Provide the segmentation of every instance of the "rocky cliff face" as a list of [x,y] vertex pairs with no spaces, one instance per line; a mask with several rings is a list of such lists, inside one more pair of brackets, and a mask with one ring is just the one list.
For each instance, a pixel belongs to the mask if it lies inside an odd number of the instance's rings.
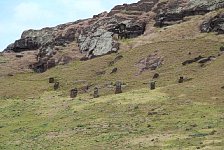
[[[141,35],[145,32],[148,22],[154,19],[156,27],[161,27],[171,25],[182,22],[185,16],[202,15],[214,10],[216,10],[224,7],[224,0],[168,0],[164,1],[158,0],[140,0],[139,2],[131,4],[125,4],[116,6],[108,13],[106,12],[96,15],[92,18],[64,24],[49,28],[44,28],[40,30],[28,30],[23,32],[20,39],[9,45],[3,52],[16,52],[16,53],[35,50],[37,51],[35,63],[29,64],[30,68],[35,70],[37,72],[43,72],[52,67],[63,62],[70,62],[75,57],[71,57],[64,55],[60,55],[59,51],[65,51],[65,49],[70,49],[69,55],[74,55],[83,60],[89,59],[110,53],[117,52],[119,49],[119,39],[126,38],[134,38]],[[201,27],[202,32],[218,31],[223,31],[223,15],[220,15],[206,22]],[[78,51],[73,52],[72,49],[78,49]],[[77,47],[71,47],[71,45],[75,46]]]
[[224,7],[224,0],[178,0],[180,1],[175,0],[171,0],[160,4],[160,5],[155,11],[157,14],[155,18],[156,23],[155,24],[156,27],[161,27],[170,25],[182,22],[184,17],[196,15],[203,15],[211,11],[213,11]]

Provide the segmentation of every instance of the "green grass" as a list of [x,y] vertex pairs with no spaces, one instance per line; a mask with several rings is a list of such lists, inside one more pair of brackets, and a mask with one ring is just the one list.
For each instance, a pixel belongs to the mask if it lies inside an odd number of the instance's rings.
[[223,107],[215,105],[207,104],[191,101],[181,101],[163,93],[163,89],[158,89],[154,91],[146,89],[132,91],[118,95],[103,96],[93,100],[89,95],[81,95],[75,99],[58,96],[61,92],[47,92],[37,99],[28,99],[24,100],[18,99],[9,99],[1,100],[0,143],[2,149],[150,149],[176,149],[180,148],[193,149],[196,147],[217,147],[217,149],[223,147],[223,134],[224,120],[219,118],[223,116]]
[[0,65],[2,63],[6,63],[8,61],[5,57],[1,56],[0,57]]

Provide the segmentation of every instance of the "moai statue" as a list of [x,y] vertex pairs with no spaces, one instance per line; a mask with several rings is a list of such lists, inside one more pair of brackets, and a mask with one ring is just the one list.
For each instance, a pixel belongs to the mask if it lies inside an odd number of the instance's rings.
[[122,93],[121,84],[121,82],[117,81],[115,85],[116,86],[115,89],[115,94],[117,94]]
[[55,81],[53,77],[50,77],[49,79],[49,83],[54,83],[54,81]]
[[184,78],[185,77],[181,76],[178,81],[178,83],[183,83],[184,82]]
[[156,72],[153,76],[153,79],[155,79],[159,78],[159,74],[157,73]]
[[57,90],[59,87],[59,82],[55,82],[54,86],[54,90]]
[[150,89],[153,90],[155,89],[156,82],[155,81],[151,81],[150,84]]
[[70,97],[73,98],[77,97],[78,91],[78,90],[79,89],[75,88],[71,90],[70,93]]
[[99,96],[99,91],[97,87],[95,87],[94,90],[93,96],[94,98],[98,98]]

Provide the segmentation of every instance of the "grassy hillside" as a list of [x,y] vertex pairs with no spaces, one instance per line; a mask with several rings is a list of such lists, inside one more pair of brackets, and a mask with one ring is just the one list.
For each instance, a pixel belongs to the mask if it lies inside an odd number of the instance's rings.
[[198,147],[206,149],[222,149],[224,133],[223,106],[215,104],[219,101],[213,98],[213,103],[205,101],[201,102],[194,99],[186,98],[184,93],[177,98],[162,92],[165,90],[161,88],[151,92],[147,89],[135,90],[123,94],[104,96],[97,99],[90,99],[85,95],[79,96],[76,100],[62,97],[60,92],[47,92],[38,99],[28,99],[24,100],[18,99],[13,99],[1,100],[1,126],[0,131],[1,135],[1,149],[150,149],[195,149]]
[[[125,91],[132,89],[138,89],[142,87],[147,87],[144,83],[148,83],[156,71],[161,75],[157,82],[157,86],[162,87],[176,84],[179,77],[182,76],[186,76],[195,79],[191,82],[198,82],[198,80],[202,80],[207,81],[205,77],[213,75],[214,69],[213,65],[217,63],[223,64],[222,63],[223,56],[217,57],[217,59],[211,62],[207,63],[205,67],[201,67],[197,62],[183,67],[182,63],[186,60],[194,58],[200,55],[207,57],[213,55],[218,56],[219,52],[219,48],[222,44],[222,42],[203,38],[198,39],[194,39],[174,41],[160,42],[153,43],[138,47],[134,49],[120,51],[120,55],[124,57],[112,66],[107,66],[118,54],[109,55],[82,62],[76,61],[67,65],[58,66],[42,74],[29,73],[17,74],[13,77],[5,76],[0,77],[1,88],[0,95],[8,97],[35,97],[39,95],[44,91],[53,89],[53,85],[48,84],[48,77],[55,77],[62,84],[60,89],[64,94],[66,96],[71,88],[76,87],[81,88],[88,85],[92,85],[91,88],[98,86],[101,90],[101,94],[109,94],[113,92],[113,88],[110,84],[120,80],[126,84]],[[156,51],[164,58],[163,65],[155,71],[144,71],[140,76],[135,76],[139,69],[134,65],[141,59]],[[110,74],[110,73],[115,66],[119,69],[116,74]],[[221,74],[223,67],[218,65],[216,68]],[[105,74],[96,75],[101,72],[105,72]],[[211,71],[206,74],[202,72],[206,71]],[[221,84],[219,81],[215,84]],[[191,51],[191,55],[187,54]]]
[[[135,39],[125,40],[121,41],[121,49],[118,54],[112,54],[81,62],[75,61],[67,65],[60,65],[41,74],[31,73],[16,74],[13,76],[0,75],[0,149],[98,149],[195,149],[204,149],[221,150],[224,146],[224,89],[220,88],[224,86],[224,55],[218,56],[220,46],[222,46],[224,41],[224,36],[213,33],[199,33],[198,28],[202,20],[212,14],[211,12],[208,16],[194,16],[184,23],[160,29],[152,28],[151,34],[147,34]],[[138,69],[135,65],[139,60],[155,52],[164,59],[163,65],[155,71],[148,70],[137,76]],[[184,66],[181,64],[186,60],[197,57],[200,55],[206,57],[215,55],[216,59],[202,66],[198,63],[194,63]],[[160,76],[156,83],[157,89],[150,92],[148,84],[154,74],[159,72]],[[120,81],[124,82],[123,89],[124,94],[114,95],[114,82]],[[48,77],[55,77],[60,83],[60,88],[56,91],[53,90],[53,85],[48,83]],[[74,99],[69,99],[69,90],[75,87],[79,87],[79,92],[78,97]],[[96,99],[92,99],[93,87],[99,87],[100,97]],[[188,78],[192,80],[180,84],[177,82],[180,75]],[[123,58],[111,66],[108,64],[121,54]],[[116,74],[110,74],[110,73],[115,66],[119,69]],[[82,89],[88,85],[91,88],[86,92]],[[0,62],[5,61],[5,57],[0,56]]]

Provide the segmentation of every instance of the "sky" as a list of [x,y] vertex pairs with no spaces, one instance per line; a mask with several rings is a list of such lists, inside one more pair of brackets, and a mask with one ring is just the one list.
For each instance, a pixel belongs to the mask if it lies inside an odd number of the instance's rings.
[[126,3],[133,3],[139,0],[0,0],[0,51],[3,51],[8,45],[12,43],[16,40],[20,38],[21,35],[24,30],[33,29],[40,29],[46,27],[51,27],[60,24],[75,21],[81,19],[89,18],[104,11],[109,11],[116,5]]

